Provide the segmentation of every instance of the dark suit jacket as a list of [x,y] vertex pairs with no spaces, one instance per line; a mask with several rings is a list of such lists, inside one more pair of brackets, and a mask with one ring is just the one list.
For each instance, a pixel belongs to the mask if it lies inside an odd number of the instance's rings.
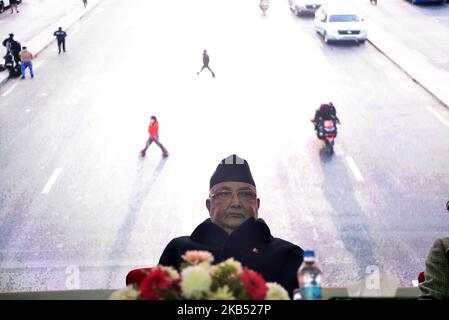
[[215,259],[214,263],[220,262],[232,257],[242,263],[242,265],[260,273],[268,282],[276,282],[280,284],[292,295],[292,290],[298,287],[297,276],[297,271],[303,260],[303,250],[299,247],[289,242],[272,236],[269,228],[261,218],[256,220],[252,218],[245,222],[241,225],[229,235],[220,227],[216,225],[208,218],[196,228],[190,236],[185,236],[176,238],[170,241],[159,260],[159,264],[169,266],[175,266],[178,270],[182,260],[181,256],[188,250],[206,250],[210,252],[214,255]]
[[419,284],[419,288],[421,292],[420,299],[442,299],[446,300],[449,299],[449,237],[441,238],[435,240],[431,249],[428,254],[425,265],[425,281]]

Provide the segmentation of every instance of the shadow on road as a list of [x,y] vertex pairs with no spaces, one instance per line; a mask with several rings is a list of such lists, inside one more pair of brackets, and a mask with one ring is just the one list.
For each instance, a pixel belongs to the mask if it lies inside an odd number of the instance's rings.
[[[142,158],[139,159],[138,168],[134,185],[131,191],[128,208],[125,218],[125,220],[117,233],[115,242],[111,248],[110,253],[108,258],[111,260],[117,260],[123,258],[131,239],[130,240],[136,222],[141,211],[142,206],[148,195],[153,188],[159,176],[162,172],[168,158],[162,158],[154,170],[152,176],[147,176],[144,171],[147,165]],[[117,276],[114,271],[116,267],[111,267],[112,270],[107,273],[106,283],[108,283]]]
[[[320,164],[324,175],[323,193],[325,198],[332,209],[330,216],[332,219],[334,227],[344,245],[346,252],[351,254],[356,263],[358,276],[359,280],[367,277],[366,268],[370,265],[376,265],[374,258],[372,246],[373,242],[370,234],[368,218],[361,207],[355,195],[355,191],[353,185],[355,181],[348,170],[344,162],[344,158],[333,154],[331,162],[329,156],[321,156],[322,150],[320,152]],[[343,269],[346,266],[342,264]]]

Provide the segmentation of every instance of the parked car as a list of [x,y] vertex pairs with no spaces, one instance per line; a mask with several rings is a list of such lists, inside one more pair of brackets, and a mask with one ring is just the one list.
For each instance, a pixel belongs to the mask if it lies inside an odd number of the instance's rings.
[[427,3],[440,3],[442,5],[446,3],[448,1],[446,0],[409,0],[412,4]]
[[289,0],[289,4],[290,8],[295,15],[298,15],[306,13],[312,14],[316,12],[325,2],[327,0]]
[[357,43],[364,43],[367,38],[367,33],[365,21],[354,9],[345,7],[323,5],[315,12],[314,27],[317,33],[321,34],[325,42],[334,41],[354,41]]

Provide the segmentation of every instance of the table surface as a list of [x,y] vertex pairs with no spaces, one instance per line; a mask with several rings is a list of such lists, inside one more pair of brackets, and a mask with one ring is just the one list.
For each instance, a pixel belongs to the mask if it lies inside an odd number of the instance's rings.
[[[0,300],[107,300],[114,290],[71,290],[69,291],[56,291],[34,292],[24,292],[4,293],[0,293]],[[327,300],[331,298],[348,298],[348,289],[343,287],[341,288],[322,288],[322,299]],[[396,298],[417,298],[420,293],[419,289],[416,287],[412,287],[408,288],[398,288],[396,294]]]

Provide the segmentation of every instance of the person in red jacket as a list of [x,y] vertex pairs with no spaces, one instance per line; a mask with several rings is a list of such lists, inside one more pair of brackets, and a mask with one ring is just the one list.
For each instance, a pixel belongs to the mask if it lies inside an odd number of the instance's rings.
[[151,115],[149,129],[148,128],[149,135],[150,135],[148,140],[147,140],[145,148],[141,151],[141,156],[145,158],[146,151],[153,141],[154,142],[161,148],[161,149],[163,153],[162,155],[163,157],[167,157],[170,155],[169,154],[166,148],[160,143],[159,138],[159,131],[158,133],[159,128],[159,124],[156,117]]

